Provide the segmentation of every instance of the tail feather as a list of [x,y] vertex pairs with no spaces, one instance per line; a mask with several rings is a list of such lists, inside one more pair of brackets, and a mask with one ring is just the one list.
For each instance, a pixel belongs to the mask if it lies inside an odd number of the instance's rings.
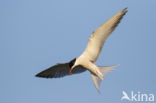
[[[111,71],[116,67],[119,65],[117,64],[118,65],[110,66],[100,66],[98,67],[100,72],[104,75],[102,76],[104,77]],[[100,92],[99,89],[100,84],[102,80],[95,74],[91,73],[91,76],[94,84],[98,92]]]

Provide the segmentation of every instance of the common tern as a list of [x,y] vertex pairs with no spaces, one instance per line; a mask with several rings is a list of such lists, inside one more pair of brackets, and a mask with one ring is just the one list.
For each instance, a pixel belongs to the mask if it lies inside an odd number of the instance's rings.
[[103,24],[92,33],[88,41],[88,42],[87,46],[85,50],[79,57],[75,58],[69,62],[67,63],[65,63],[57,64],[41,72],[36,75],[37,77],[50,78],[58,78],[63,77],[69,75],[80,73],[81,73],[87,70],[91,73],[91,76],[94,84],[97,90],[99,91],[99,86],[101,82],[108,73],[116,67],[117,67],[117,65],[109,66],[96,66],[95,63],[98,58],[103,46],[103,45],[107,38],[114,30],[118,25],[123,17],[127,12],[127,8],[124,9],[117,13]]

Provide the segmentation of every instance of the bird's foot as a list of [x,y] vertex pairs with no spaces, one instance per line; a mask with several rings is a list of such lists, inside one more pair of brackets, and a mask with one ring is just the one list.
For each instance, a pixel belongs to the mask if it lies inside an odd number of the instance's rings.
[[95,71],[97,76],[102,80],[103,80],[103,76],[101,72],[99,71]]

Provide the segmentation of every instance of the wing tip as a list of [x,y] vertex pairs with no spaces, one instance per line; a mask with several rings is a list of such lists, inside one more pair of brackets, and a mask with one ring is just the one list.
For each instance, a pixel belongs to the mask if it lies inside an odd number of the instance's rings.
[[44,78],[48,78],[46,79],[51,78],[53,77],[46,75],[45,75],[41,72],[41,73],[36,74],[35,77]]
[[127,9],[129,8],[127,7],[125,8],[121,11],[123,14],[124,15],[129,11]]
[[34,76],[36,77],[42,77],[39,73]]

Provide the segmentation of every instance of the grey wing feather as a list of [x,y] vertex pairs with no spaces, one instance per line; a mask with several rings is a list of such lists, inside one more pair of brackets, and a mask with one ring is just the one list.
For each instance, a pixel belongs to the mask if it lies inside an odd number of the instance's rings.
[[65,64],[58,64],[51,67],[37,74],[36,77],[51,78],[58,78],[63,77],[68,75],[80,73],[85,71],[87,70],[82,67],[83,66],[78,66],[74,68],[71,74],[69,74],[70,68],[68,63],[63,63]]

